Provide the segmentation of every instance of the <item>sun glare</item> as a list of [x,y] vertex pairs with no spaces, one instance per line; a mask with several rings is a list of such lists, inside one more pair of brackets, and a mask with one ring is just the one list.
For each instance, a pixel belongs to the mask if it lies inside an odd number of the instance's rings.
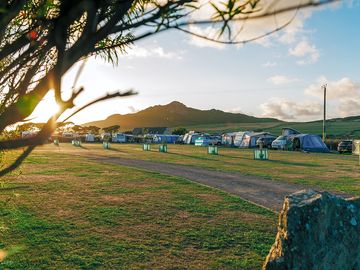
[[59,107],[55,100],[54,94],[53,90],[46,95],[36,108],[29,118],[30,119],[34,119],[31,121],[38,122],[45,122],[54,114],[58,112],[60,108]]

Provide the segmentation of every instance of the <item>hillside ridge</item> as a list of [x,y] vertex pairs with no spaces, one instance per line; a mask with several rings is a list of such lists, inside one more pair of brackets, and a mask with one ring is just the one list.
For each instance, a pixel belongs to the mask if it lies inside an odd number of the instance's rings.
[[123,114],[114,114],[109,116],[103,120],[94,121],[82,124],[82,126],[87,126],[94,125],[102,128],[113,125],[120,125],[121,130],[131,130],[136,127],[158,127],[162,126],[167,127],[172,127],[205,124],[232,123],[256,123],[277,122],[281,123],[283,121],[273,118],[260,118],[239,113],[234,113],[226,112],[216,109],[202,110],[189,107],[178,101],[174,101],[165,105],[155,105],[135,113]]

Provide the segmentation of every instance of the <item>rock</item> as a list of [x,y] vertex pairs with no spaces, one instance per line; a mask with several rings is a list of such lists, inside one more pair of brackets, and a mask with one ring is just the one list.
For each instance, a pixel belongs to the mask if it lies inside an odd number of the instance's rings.
[[360,270],[360,198],[345,199],[326,192],[319,192],[312,190],[304,190],[290,195],[286,197],[279,218],[278,231],[275,242],[271,248],[263,266],[263,270]]

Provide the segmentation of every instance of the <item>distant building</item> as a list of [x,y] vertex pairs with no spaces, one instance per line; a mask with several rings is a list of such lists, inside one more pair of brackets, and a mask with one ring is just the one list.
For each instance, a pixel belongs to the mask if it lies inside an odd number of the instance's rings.
[[163,135],[170,134],[170,129],[166,127],[146,127],[142,128],[134,128],[132,132],[132,134],[136,136],[141,135],[147,134],[156,135]]

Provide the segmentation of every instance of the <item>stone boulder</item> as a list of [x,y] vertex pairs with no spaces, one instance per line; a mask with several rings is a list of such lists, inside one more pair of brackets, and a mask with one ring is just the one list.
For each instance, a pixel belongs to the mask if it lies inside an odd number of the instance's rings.
[[278,231],[275,242],[271,248],[269,253],[263,266],[263,270],[360,270],[360,198],[345,199],[326,192],[319,192],[312,190],[303,190],[285,197],[284,205],[279,217]]

